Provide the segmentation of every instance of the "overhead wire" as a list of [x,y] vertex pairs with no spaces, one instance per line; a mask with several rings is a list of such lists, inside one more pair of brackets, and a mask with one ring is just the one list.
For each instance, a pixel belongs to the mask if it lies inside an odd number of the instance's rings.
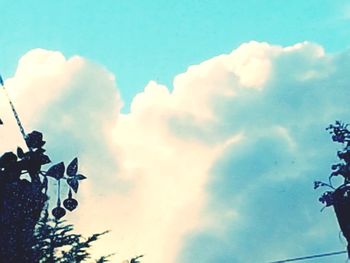
[[270,262],[268,263],[279,263],[292,262],[305,260],[317,258],[326,257],[342,254],[347,253],[347,251],[336,251],[338,252],[333,252],[320,254],[316,255],[300,257],[296,258],[293,258],[282,260]]

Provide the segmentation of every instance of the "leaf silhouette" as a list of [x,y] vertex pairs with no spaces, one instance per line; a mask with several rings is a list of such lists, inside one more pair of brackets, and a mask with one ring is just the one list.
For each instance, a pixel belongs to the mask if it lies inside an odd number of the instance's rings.
[[74,192],[77,193],[79,185],[79,183],[77,179],[75,178],[68,178],[67,180],[67,184],[71,187]]
[[46,176],[49,176],[54,178],[58,180],[62,178],[63,178],[65,169],[64,163],[62,162],[61,162],[57,164],[49,168],[50,169],[46,172]]
[[23,149],[20,147],[18,147],[17,150],[17,155],[21,160],[25,155]]
[[40,157],[41,161],[41,164],[46,164],[51,162],[50,158],[46,155],[42,154]]
[[78,166],[78,159],[76,158],[74,158],[70,163],[67,168],[67,175],[70,176],[75,176],[77,174]]
[[85,176],[81,174],[76,174],[78,175],[74,176],[77,180],[83,180],[87,178]]

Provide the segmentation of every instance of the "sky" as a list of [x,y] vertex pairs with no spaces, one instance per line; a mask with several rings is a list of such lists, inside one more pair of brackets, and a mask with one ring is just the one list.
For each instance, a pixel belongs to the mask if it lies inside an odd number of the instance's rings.
[[185,71],[187,67],[223,53],[227,53],[241,44],[253,40],[282,45],[290,45],[306,40],[322,44],[327,51],[334,52],[350,46],[348,21],[349,13],[348,1],[328,0],[315,0],[286,2],[278,0],[260,0],[234,1],[230,0],[214,1],[138,1],[106,0],[101,2],[71,1],[66,0],[53,2],[44,1],[22,0],[14,2],[2,0],[1,5],[1,69],[3,76],[12,76],[16,68],[18,59],[31,49],[40,47],[51,50],[59,50],[67,57],[79,55],[103,65],[116,75],[117,83],[126,105],[122,110],[128,113],[128,107],[135,94],[142,91],[149,80],[155,80],[172,88],[172,81],[175,75]]
[[[336,161],[336,146],[331,141],[324,127],[337,119],[349,121],[348,103],[350,80],[350,6],[348,1],[219,1],[106,1],[101,2],[71,1],[48,2],[40,1],[1,1],[0,69],[9,93],[16,106],[26,130],[41,130],[44,134],[51,159],[66,162],[78,156],[82,171],[89,178],[80,185],[79,210],[67,216],[81,233],[93,233],[111,229],[110,233],[99,241],[94,251],[96,255],[116,252],[115,261],[120,262],[129,257],[144,254],[143,263],[232,262],[264,262],[345,249],[345,241],[341,237],[332,209],[327,209],[320,213],[322,206],[317,200],[322,191],[313,191],[313,181],[328,178],[331,164]],[[22,143],[5,96],[0,93],[0,116],[5,124],[0,130],[1,151],[12,150]],[[340,262],[340,255],[317,262]]]

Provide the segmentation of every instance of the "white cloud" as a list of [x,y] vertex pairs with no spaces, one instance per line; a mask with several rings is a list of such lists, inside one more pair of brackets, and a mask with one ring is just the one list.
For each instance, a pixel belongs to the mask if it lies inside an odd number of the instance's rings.
[[[82,168],[89,178],[81,187],[80,206],[72,217],[80,231],[93,232],[111,229],[111,233],[100,241],[99,251],[116,251],[119,259],[142,253],[147,254],[142,262],[187,262],[197,257],[199,262],[212,262],[218,260],[224,262],[252,262],[258,257],[266,261],[274,259],[266,246],[279,247],[282,256],[306,251],[306,241],[321,246],[329,245],[325,234],[317,236],[313,220],[323,220],[326,216],[317,214],[318,205],[310,182],[328,171],[328,159],[333,156],[322,129],[331,120],[348,117],[347,104],[349,79],[348,74],[349,64],[346,52],[335,56],[325,54],[323,48],[315,44],[305,42],[289,47],[272,46],[266,43],[249,42],[228,54],[219,56],[194,66],[174,78],[173,91],[153,81],[148,84],[143,92],[135,96],[129,114],[119,114],[121,103],[113,76],[106,70],[80,57],[65,59],[60,53],[41,50],[31,51],[21,59],[15,76],[6,83],[26,126],[42,130],[46,136],[49,151],[53,153],[55,160],[68,160],[76,155],[80,156]],[[10,118],[6,102],[2,100],[1,109],[8,111],[3,118],[7,126],[0,135],[8,137],[15,127]],[[299,229],[305,230],[303,247],[298,246],[295,241]],[[330,233],[336,228],[325,218],[325,232]],[[296,209],[294,222],[289,209]],[[289,237],[282,247],[280,239]],[[287,230],[283,220],[291,225]],[[280,218],[275,218],[277,208]],[[304,212],[314,209],[312,214]],[[279,230],[286,236],[279,236]],[[7,146],[14,142],[9,140]]]

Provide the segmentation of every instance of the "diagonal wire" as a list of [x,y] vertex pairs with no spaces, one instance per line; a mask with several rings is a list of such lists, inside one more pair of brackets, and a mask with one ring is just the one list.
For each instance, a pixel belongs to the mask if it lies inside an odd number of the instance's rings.
[[22,124],[17,113],[13,104],[6,89],[2,78],[0,74],[0,85],[1,85],[8,100],[10,105],[15,118],[18,126],[22,135],[25,141],[26,137],[26,134]]
[[291,262],[304,260],[317,258],[330,256],[342,254],[347,253],[347,251],[339,251],[337,252],[333,252],[321,254],[309,256],[295,258],[287,259],[278,261],[268,262],[271,263],[278,263]]

